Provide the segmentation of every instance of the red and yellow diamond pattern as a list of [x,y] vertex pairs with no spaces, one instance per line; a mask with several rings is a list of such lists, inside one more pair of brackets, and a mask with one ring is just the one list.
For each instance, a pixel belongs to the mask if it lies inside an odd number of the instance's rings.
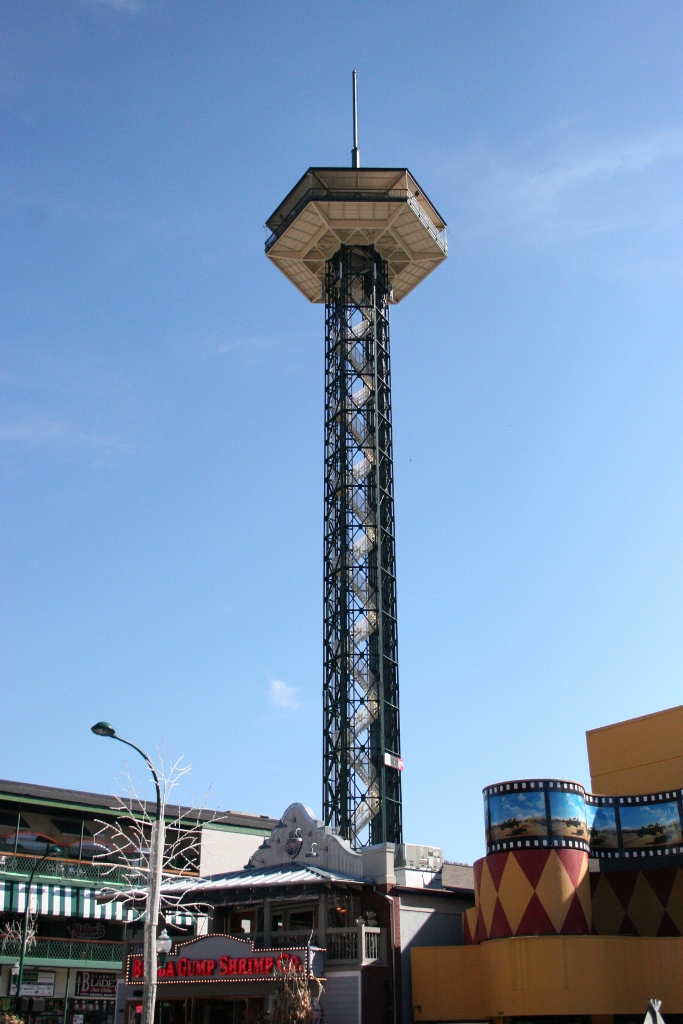
[[489,855],[474,863],[475,906],[463,914],[464,944],[477,944],[488,939],[527,935],[589,934],[591,930],[591,897],[587,852],[567,849],[509,851]]
[[683,936],[683,869],[679,867],[660,868],[662,869],[602,872],[591,875],[592,891],[592,925],[594,934],[613,935],[664,936]]

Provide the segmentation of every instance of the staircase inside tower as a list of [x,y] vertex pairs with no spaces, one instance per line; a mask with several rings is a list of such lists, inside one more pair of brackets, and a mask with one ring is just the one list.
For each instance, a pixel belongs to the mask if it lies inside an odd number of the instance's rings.
[[356,847],[383,842],[402,843],[401,774],[396,767],[400,754],[397,651],[393,473],[389,344],[389,284],[387,265],[372,246],[342,246],[327,263],[325,284],[326,322],[324,685],[324,763],[323,796],[325,823],[333,826]]

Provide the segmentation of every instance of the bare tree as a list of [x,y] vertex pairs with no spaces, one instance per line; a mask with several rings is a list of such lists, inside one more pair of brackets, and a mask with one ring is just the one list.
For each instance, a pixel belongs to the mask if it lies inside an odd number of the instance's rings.
[[[278,984],[271,1016],[272,1024],[315,1024],[321,1020],[321,1015],[319,999],[323,992],[321,983],[316,979],[309,978],[306,973],[291,966],[283,968],[283,976]],[[313,985],[315,993],[310,990]]]
[[[0,948],[3,955],[14,955],[15,947],[17,956],[21,948],[22,938],[22,921],[5,922],[0,932]],[[37,922],[37,913],[31,909],[29,904],[26,921],[26,952],[32,950],[36,944]],[[30,900],[30,894],[27,894],[26,898]]]
[[104,875],[116,876],[129,884],[129,889],[103,888],[98,894],[98,902],[120,902],[139,911],[144,917],[144,960],[145,970],[142,1024],[153,1024],[157,983],[157,963],[156,932],[159,919],[180,912],[195,915],[205,909],[207,903],[190,899],[189,894],[197,882],[186,874],[198,872],[203,825],[221,819],[215,814],[208,816],[204,813],[204,804],[183,809],[178,803],[176,814],[170,800],[172,792],[191,771],[191,766],[183,764],[184,757],[175,758],[165,745],[162,751],[157,748],[159,803],[157,814],[152,817],[139,781],[134,782],[127,764],[122,776],[125,795],[117,795],[112,810],[117,812],[116,823],[100,821],[96,840],[101,849],[97,856],[102,864]]

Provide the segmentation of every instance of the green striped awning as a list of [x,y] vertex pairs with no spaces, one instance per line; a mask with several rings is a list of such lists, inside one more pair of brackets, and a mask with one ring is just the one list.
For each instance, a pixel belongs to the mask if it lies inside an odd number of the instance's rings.
[[[140,917],[139,912],[123,905],[121,901],[102,904],[96,902],[96,889],[59,884],[49,884],[35,883],[31,886],[30,905],[32,912],[47,915],[122,921],[133,921]],[[12,882],[0,880],[0,908],[5,912],[23,913],[26,907],[27,885],[23,882]]]
[[162,911],[166,923],[179,927],[189,927],[195,923],[195,916],[188,913],[170,913]]

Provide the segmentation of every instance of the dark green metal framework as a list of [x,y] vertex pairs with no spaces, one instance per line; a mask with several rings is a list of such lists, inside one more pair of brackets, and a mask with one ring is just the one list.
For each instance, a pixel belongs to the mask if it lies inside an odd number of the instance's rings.
[[344,246],[326,263],[325,487],[323,801],[325,823],[334,827],[356,847],[385,842],[402,843],[399,705],[397,653],[395,548],[389,335],[389,283],[386,263],[372,246]]

